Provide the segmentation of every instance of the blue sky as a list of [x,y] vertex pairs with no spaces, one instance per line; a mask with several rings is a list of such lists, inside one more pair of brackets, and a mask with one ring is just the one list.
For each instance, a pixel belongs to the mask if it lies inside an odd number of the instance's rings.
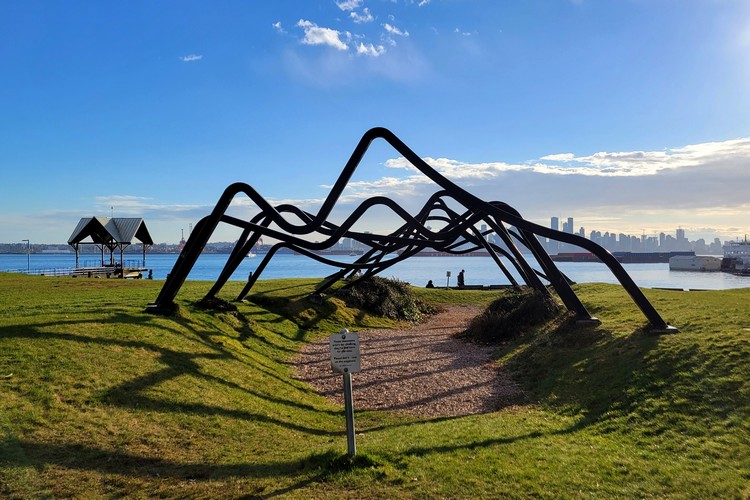
[[[528,219],[547,225],[551,216],[573,217],[588,230],[654,234],[683,227],[690,238],[739,237],[750,231],[750,2],[739,0],[394,0],[41,2],[0,0],[0,166],[3,180],[0,201],[0,242],[65,242],[81,216],[144,217],[156,242],[174,242],[211,209],[225,187],[236,180],[249,183],[268,199],[316,211],[363,133],[374,125],[389,128],[421,156],[454,181],[483,198],[511,203]],[[384,144],[377,143],[360,166],[335,215],[342,219],[366,196],[385,194],[415,210],[434,189]],[[387,230],[391,221],[376,212],[362,224],[372,231]],[[237,200],[232,213],[247,219],[257,212],[246,200]],[[233,240],[237,232],[223,228],[213,240]]]

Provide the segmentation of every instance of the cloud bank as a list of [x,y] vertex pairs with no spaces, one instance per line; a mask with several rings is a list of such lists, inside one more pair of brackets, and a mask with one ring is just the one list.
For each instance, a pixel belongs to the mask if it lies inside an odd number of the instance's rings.
[[[551,216],[576,218],[576,227],[583,225],[587,232],[594,230],[654,235],[662,231],[671,234],[679,227],[685,229],[691,239],[720,237],[724,239],[743,237],[746,232],[750,206],[744,187],[750,185],[750,137],[691,145],[660,151],[599,152],[588,155],[565,153],[550,154],[524,163],[490,162],[472,163],[455,159],[424,157],[425,161],[454,183],[483,199],[504,201],[519,210],[525,218],[546,226]],[[125,195],[109,195],[92,198],[89,208],[35,214],[41,220],[34,221],[25,216],[15,221],[19,224],[49,225],[52,232],[87,213],[109,215],[112,206],[116,216],[144,217],[152,228],[168,240],[178,239],[174,227],[187,227],[212,211],[213,205],[170,205],[148,198]],[[373,180],[356,180],[347,186],[332,215],[334,221],[342,221],[365,199],[375,196],[388,196],[412,213],[419,209],[430,195],[439,188],[401,157],[387,159],[383,165],[390,173]],[[315,214],[319,209],[332,186],[319,186],[319,192],[305,199],[268,198],[272,204],[289,203]],[[397,220],[383,212],[367,216],[361,229],[377,231],[392,230]],[[247,197],[239,196],[232,203],[231,214],[247,220],[257,213],[257,208]],[[229,230],[217,233],[216,239],[228,241],[237,236]],[[366,174],[369,169],[366,156],[358,171]]]
[[[750,185],[750,137],[697,144],[660,151],[601,152],[580,156],[569,153],[552,154],[520,164],[497,162],[472,163],[454,159],[426,157],[422,158],[445,177],[483,199],[504,201],[519,209],[525,217],[547,225],[550,216],[571,216],[592,229],[621,231],[636,234],[664,231],[673,232],[677,227],[698,228],[728,237],[740,236],[747,226],[750,204],[744,190],[736,187]],[[402,157],[388,159],[384,164],[396,174],[370,182],[351,183],[346,194],[352,200],[362,200],[375,195],[390,196],[414,210],[437,188]],[[594,228],[590,224],[606,224]]]

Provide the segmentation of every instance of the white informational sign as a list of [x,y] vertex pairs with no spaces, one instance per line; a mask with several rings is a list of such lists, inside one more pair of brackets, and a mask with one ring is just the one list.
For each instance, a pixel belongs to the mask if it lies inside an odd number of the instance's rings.
[[360,371],[360,351],[359,338],[358,334],[349,332],[344,328],[340,333],[334,334],[329,337],[331,364],[333,370],[340,373],[356,373]]

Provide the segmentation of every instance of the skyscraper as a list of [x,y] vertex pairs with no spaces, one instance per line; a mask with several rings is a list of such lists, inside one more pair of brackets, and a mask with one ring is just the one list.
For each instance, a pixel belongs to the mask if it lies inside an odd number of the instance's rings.
[[[548,239],[547,244],[547,251],[552,254],[557,254],[559,251],[559,242],[555,240]],[[550,228],[556,231],[559,231],[559,217],[551,217]]]

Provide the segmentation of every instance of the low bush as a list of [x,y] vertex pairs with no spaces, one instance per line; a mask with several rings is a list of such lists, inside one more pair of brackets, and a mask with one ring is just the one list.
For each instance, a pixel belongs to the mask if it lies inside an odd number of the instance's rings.
[[531,328],[545,323],[559,315],[562,310],[561,306],[550,296],[534,290],[513,290],[506,293],[494,301],[479,315],[470,321],[468,328],[459,336],[475,341],[489,343],[512,339],[517,337]]
[[435,312],[433,308],[414,295],[410,285],[401,281],[373,276],[350,287],[342,289],[337,292],[337,297],[345,301],[349,306],[365,310],[373,314],[395,320],[403,320],[415,322],[421,321],[425,315],[433,314]]

